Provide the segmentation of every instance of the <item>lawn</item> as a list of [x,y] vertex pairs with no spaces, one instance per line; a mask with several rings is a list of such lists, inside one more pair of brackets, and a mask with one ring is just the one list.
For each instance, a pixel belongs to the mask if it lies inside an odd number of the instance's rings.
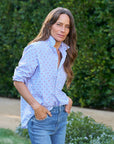
[[14,132],[12,130],[0,128],[0,144],[31,144],[30,141],[31,140],[29,140],[24,137],[22,137],[18,135]]

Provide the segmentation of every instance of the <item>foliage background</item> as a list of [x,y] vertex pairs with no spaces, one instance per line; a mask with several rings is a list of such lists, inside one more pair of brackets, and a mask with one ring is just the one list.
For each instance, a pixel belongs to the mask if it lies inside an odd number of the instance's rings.
[[71,10],[71,11],[74,16],[78,39],[77,43],[77,47],[79,52],[78,57],[73,67],[74,75],[74,79],[69,90],[64,87],[64,91],[73,99],[74,105],[85,107],[98,108],[103,108],[114,109],[114,103],[113,90],[114,86],[113,69],[114,67],[113,62],[114,52],[113,48],[114,42],[112,31],[113,33],[113,18],[114,14],[113,12],[114,2],[110,0],[63,0],[5,0],[0,2],[0,54],[1,52],[0,61],[0,96],[18,98],[19,95],[14,87],[12,83],[12,76],[15,68],[22,54],[23,49],[27,44],[30,41],[37,35],[45,18],[49,11],[58,6],[65,7]]

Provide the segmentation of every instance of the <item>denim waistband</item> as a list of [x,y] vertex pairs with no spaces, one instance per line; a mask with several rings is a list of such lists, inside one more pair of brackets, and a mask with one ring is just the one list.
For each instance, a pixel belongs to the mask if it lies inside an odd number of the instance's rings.
[[51,111],[49,112],[54,112],[58,113],[61,112],[65,110],[65,106],[63,105],[59,106],[57,106],[53,107]]

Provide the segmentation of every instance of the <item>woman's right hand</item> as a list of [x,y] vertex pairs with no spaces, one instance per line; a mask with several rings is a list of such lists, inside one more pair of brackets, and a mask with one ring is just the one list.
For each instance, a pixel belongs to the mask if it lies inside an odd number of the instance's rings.
[[46,118],[48,113],[49,116],[52,116],[50,111],[47,110],[49,109],[47,109],[43,106],[41,105],[39,105],[34,108],[35,118],[39,120],[42,120]]
[[51,116],[50,110],[49,112],[46,108],[39,104],[31,94],[27,87],[23,82],[15,81],[14,80],[14,84],[16,88],[20,94],[26,101],[33,109],[34,110],[36,119],[37,119],[41,120],[46,118],[47,114],[50,116]]

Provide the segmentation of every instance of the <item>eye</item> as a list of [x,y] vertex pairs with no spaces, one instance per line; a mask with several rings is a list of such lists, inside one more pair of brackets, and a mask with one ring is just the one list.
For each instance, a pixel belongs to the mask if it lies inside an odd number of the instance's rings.
[[58,26],[61,26],[63,24],[57,23]]
[[61,26],[59,25],[61,24],[57,23],[58,26]]
[[71,27],[68,25],[65,27],[69,29]]

